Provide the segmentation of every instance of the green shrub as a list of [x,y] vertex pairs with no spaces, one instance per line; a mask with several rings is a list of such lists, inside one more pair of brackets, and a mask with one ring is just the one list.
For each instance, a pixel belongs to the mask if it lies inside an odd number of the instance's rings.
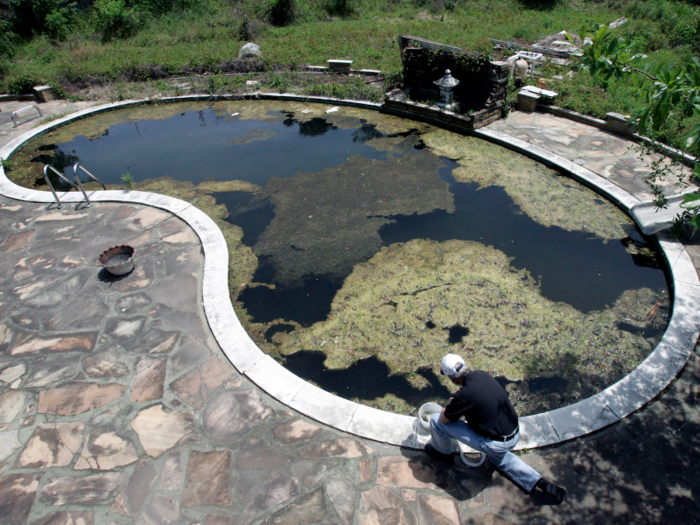
[[14,55],[16,40],[16,36],[12,30],[12,26],[9,21],[0,19],[0,56],[7,58],[12,58]]
[[265,26],[265,24],[259,20],[251,19],[245,16],[238,31],[238,36],[240,40],[247,42],[254,42],[259,37]]
[[637,0],[627,8],[628,16],[645,22],[634,24],[627,31],[629,35],[642,40],[650,50],[660,49],[666,47],[690,46],[695,52],[700,51],[700,8],[683,2],[674,2],[667,0]]
[[289,87],[298,79],[293,73],[287,71],[275,72],[270,75],[262,82],[265,87],[276,90],[280,93],[284,93],[289,91]]
[[124,0],[96,0],[93,6],[93,15],[95,19],[96,28],[102,33],[105,40],[109,40],[113,38],[125,38],[131,36],[136,33],[142,24],[140,16],[135,7],[128,7]]
[[8,82],[8,92],[15,94],[29,94],[33,92],[33,88],[34,86],[42,84],[41,80],[35,77],[27,75],[21,75],[23,76],[16,77],[12,79]]
[[297,8],[295,0],[272,0],[272,2],[268,12],[268,18],[271,24],[278,27],[283,27],[291,24],[295,21]]
[[326,12],[331,15],[338,16],[348,16],[354,14],[356,11],[356,0],[327,0],[324,7]]
[[63,9],[67,9],[66,5],[74,5],[74,2],[64,2],[61,0],[8,0],[2,4],[6,4],[9,9],[13,32],[22,38],[29,38],[37,34],[43,34],[46,30],[46,20],[49,15],[55,11],[59,11]]
[[67,99],[71,96],[69,94],[63,86],[59,83],[55,81],[52,81],[48,83],[53,89],[56,96],[61,99]]
[[57,9],[52,11],[46,16],[45,23],[45,32],[50,37],[57,40],[65,40],[69,34],[71,28],[70,15],[70,11],[66,9]]
[[225,75],[221,74],[214,75],[210,75],[205,79],[204,88],[211,96],[216,93],[225,91],[229,84],[228,79]]
[[10,171],[14,169],[14,162],[7,159],[1,159],[1,163],[2,167],[6,173],[7,172]]
[[157,14],[162,14],[175,9],[180,9],[188,7],[193,4],[200,3],[207,3],[200,0],[131,0],[130,5],[141,11],[148,11]]
[[360,77],[351,77],[338,82],[319,83],[307,86],[303,89],[303,93],[309,95],[323,96],[344,99],[349,99],[368,100],[374,102],[378,102],[382,100],[384,95],[384,91],[365,83],[364,79]]
[[121,177],[122,182],[126,188],[131,192],[134,188],[134,181],[133,177],[131,173],[128,172],[124,174]]

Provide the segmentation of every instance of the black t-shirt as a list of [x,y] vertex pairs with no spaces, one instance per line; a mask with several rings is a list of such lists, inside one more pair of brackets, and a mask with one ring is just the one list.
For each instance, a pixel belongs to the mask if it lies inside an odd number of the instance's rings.
[[464,380],[462,388],[455,393],[445,409],[445,417],[453,422],[464,416],[469,426],[475,431],[480,434],[494,439],[511,435],[518,426],[518,417],[505,391],[494,378],[484,371],[472,371]]

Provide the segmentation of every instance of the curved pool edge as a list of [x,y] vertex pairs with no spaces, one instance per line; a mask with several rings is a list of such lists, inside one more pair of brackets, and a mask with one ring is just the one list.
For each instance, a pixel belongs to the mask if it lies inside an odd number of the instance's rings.
[[[357,436],[394,445],[421,449],[430,435],[420,427],[416,418],[382,411],[346,400],[324,391],[293,374],[261,351],[244,330],[234,311],[228,292],[228,248],[222,232],[210,217],[191,204],[171,197],[138,191],[111,190],[89,193],[92,202],[119,202],[152,206],[169,212],[186,222],[200,238],[204,255],[204,267],[202,273],[202,305],[212,333],[226,356],[236,369],[277,400],[311,419]],[[521,436],[517,449],[530,449],[553,445],[595,432],[631,414],[651,401],[673,381],[692,353],[700,333],[700,280],[691,258],[682,243],[664,234],[656,234],[657,239],[669,266],[673,291],[673,313],[667,329],[658,345],[638,367],[618,382],[591,397],[559,409],[520,418]],[[40,126],[9,142],[0,149],[0,158],[6,158],[28,140],[53,128],[93,114],[144,103],[202,100],[274,99],[342,105],[381,110],[382,104],[318,97],[254,93],[243,95],[214,97],[193,95],[189,96],[124,101],[89,108]],[[550,166],[554,166],[605,195],[629,214],[638,199],[595,173],[539,147],[502,133],[481,128],[468,133],[512,149]],[[43,203],[55,203],[51,193],[23,188],[9,181],[0,166],[0,194],[18,200]],[[81,194],[61,193],[62,202],[75,204],[82,201]]]

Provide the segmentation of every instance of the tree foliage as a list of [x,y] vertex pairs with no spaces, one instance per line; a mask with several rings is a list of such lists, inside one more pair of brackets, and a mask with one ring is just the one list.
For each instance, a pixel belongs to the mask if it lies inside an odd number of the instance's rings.
[[[675,114],[700,119],[700,59],[696,57],[681,67],[670,67],[648,61],[635,41],[617,36],[606,26],[597,26],[590,39],[591,43],[583,48],[580,64],[594,76],[606,82],[613,78],[619,79],[629,75],[636,75],[644,80],[643,86],[646,100],[633,114],[629,120],[638,123],[640,134],[657,131]],[[688,212],[686,218],[696,230],[700,227],[700,194],[687,194],[682,205]],[[695,124],[684,135],[686,152],[700,158],[700,124]],[[696,162],[693,171],[695,177],[700,178],[700,162]],[[586,35],[580,35],[583,41]]]

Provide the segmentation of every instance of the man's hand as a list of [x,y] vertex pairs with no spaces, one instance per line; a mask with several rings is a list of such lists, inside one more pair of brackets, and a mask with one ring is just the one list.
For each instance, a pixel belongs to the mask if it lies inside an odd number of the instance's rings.
[[[441,423],[446,424],[450,423],[451,421],[447,418],[446,418],[445,414],[446,406],[442,411],[440,415],[440,419]],[[452,400],[451,398],[450,401]]]

